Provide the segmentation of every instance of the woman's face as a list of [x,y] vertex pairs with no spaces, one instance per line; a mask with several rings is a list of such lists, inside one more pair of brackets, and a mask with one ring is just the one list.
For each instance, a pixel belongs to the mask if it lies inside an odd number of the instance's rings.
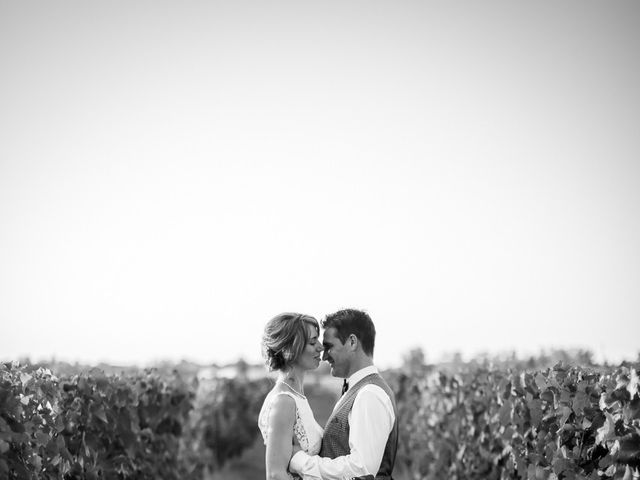
[[306,370],[311,370],[317,368],[320,362],[323,349],[322,345],[318,337],[318,333],[312,324],[305,323],[305,327],[307,330],[307,334],[308,340],[300,356],[296,359],[295,364]]

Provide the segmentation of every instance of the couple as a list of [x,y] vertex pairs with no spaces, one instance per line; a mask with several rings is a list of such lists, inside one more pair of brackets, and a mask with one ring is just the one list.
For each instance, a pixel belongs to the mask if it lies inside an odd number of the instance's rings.
[[[263,354],[270,370],[279,372],[276,384],[267,396],[260,412],[258,422],[266,447],[266,475],[268,480],[284,480],[300,477],[304,480],[365,479],[390,480],[395,460],[398,436],[397,415],[394,395],[373,364],[375,328],[369,314],[357,310],[347,309],[328,315],[322,323],[323,337],[321,343],[318,320],[310,316],[293,313],[281,313],[266,324],[262,340]],[[323,431],[316,421],[304,393],[304,372],[318,368],[321,358],[331,364],[331,375],[344,378],[343,394],[336,404]]]

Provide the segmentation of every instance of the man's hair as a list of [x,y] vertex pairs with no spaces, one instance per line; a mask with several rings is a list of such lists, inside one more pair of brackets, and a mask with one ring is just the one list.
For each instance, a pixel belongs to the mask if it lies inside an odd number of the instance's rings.
[[351,334],[355,335],[361,343],[364,353],[369,356],[373,356],[376,332],[374,324],[370,317],[366,312],[353,309],[344,309],[328,315],[321,324],[324,329],[335,328],[337,336],[343,344]]

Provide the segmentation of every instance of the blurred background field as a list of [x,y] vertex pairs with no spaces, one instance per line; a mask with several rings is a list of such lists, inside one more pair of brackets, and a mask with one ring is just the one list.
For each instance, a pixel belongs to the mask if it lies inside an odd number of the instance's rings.
[[[264,446],[257,427],[257,416],[264,397],[273,384],[263,366],[240,361],[223,366],[165,362],[151,369],[103,365],[93,367],[57,362],[46,364],[0,363],[0,473],[8,478],[79,478],[238,480],[264,478]],[[558,350],[523,359],[513,355],[464,361],[454,354],[449,362],[429,364],[420,348],[407,352],[400,367],[382,372],[397,396],[400,442],[394,478],[401,480],[435,480],[443,477],[461,479],[628,479],[640,465],[640,431],[639,358],[612,365],[594,363],[591,352]],[[307,376],[305,391],[320,424],[325,422],[340,391],[340,379],[331,377],[325,364]]]

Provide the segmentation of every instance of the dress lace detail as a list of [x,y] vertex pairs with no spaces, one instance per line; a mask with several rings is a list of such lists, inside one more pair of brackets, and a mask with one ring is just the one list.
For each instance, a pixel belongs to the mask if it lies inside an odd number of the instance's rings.
[[[266,444],[269,430],[269,418],[273,402],[278,395],[287,395],[294,399],[296,407],[296,418],[294,423],[292,435],[295,435],[302,450],[311,455],[317,455],[320,450],[322,440],[323,430],[316,421],[310,406],[306,398],[286,391],[276,391],[272,390],[266,397],[261,409],[258,419],[258,425],[262,435],[265,444]],[[300,478],[296,476],[289,474],[290,478]]]
[[301,419],[300,412],[298,408],[296,408],[296,420],[294,424],[293,430],[295,435],[301,447],[304,451],[308,451],[309,447],[309,442],[307,434]]

